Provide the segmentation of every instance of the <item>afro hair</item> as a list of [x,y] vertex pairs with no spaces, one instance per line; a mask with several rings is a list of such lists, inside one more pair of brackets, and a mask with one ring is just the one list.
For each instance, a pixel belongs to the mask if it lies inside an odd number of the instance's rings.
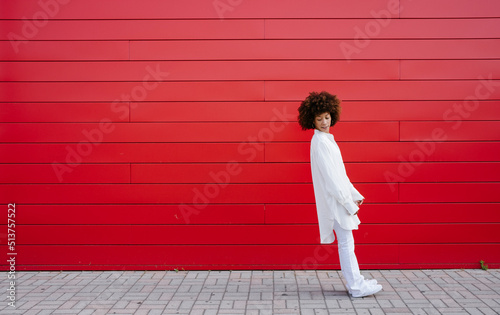
[[340,101],[335,94],[333,95],[325,91],[319,92],[311,92],[307,98],[302,102],[298,109],[299,114],[298,117],[298,121],[303,130],[315,129],[314,120],[317,116],[329,111],[331,118],[331,126],[334,126],[337,121],[339,120],[341,111]]

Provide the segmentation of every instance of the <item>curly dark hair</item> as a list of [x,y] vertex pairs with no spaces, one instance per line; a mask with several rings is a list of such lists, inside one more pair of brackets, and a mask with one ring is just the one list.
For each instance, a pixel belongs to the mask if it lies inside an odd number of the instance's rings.
[[309,96],[302,102],[298,109],[299,113],[298,117],[298,121],[303,130],[315,129],[314,122],[315,117],[329,111],[331,118],[331,126],[334,126],[338,121],[340,117],[341,110],[340,101],[335,94],[333,95],[325,91],[319,92],[310,92]]

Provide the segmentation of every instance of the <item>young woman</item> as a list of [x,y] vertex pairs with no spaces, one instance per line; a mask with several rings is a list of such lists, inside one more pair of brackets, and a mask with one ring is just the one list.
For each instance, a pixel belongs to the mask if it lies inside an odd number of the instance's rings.
[[330,128],[339,120],[341,110],[340,100],[334,95],[324,91],[320,93],[313,92],[302,102],[298,110],[299,114],[298,120],[303,130],[314,129],[314,134],[311,141],[310,156],[313,185],[315,196],[321,244],[328,244],[333,243],[335,239],[334,231],[337,236],[339,257],[342,273],[346,281],[349,293],[354,297],[362,297],[374,294],[380,291],[383,287],[374,280],[365,280],[360,271],[354,251],[354,241],[352,230],[357,229],[360,221],[357,215],[360,206],[363,202],[364,198],[354,187],[347,176],[341,154],[334,137],[330,132]]

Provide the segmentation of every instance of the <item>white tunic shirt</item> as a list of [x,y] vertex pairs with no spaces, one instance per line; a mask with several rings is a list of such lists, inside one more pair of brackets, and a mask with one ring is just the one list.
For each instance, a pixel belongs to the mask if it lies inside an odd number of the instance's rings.
[[314,189],[320,234],[320,240],[322,244],[328,244],[334,242],[335,238],[333,231],[334,220],[338,222],[343,229],[350,230],[357,229],[360,221],[357,215],[354,215],[359,208],[354,201],[365,199],[354,187],[347,176],[340,150],[332,134],[323,132],[315,129],[311,142],[310,155],[313,185]]

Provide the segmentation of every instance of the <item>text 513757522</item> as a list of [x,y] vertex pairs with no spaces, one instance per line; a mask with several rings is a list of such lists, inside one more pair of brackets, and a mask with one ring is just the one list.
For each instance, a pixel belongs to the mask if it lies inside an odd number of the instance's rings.
[[16,207],[15,203],[9,203],[8,206],[7,217],[8,215],[7,226],[8,230],[7,237],[7,244],[8,248],[7,255],[7,262],[9,266],[9,270],[8,275],[9,282],[7,292],[8,292],[9,306],[15,307],[16,297],[16,275],[15,271],[16,267],[16,256],[17,254],[15,245],[16,234],[15,223],[16,211]]

